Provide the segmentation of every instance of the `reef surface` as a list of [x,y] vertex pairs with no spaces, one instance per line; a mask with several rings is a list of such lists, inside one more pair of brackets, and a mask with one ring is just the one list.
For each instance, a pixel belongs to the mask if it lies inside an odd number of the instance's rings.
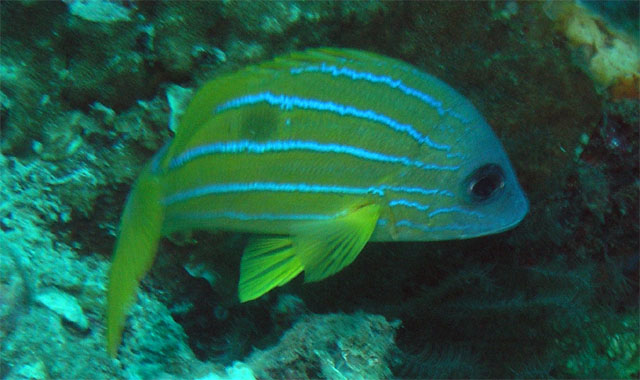
[[[10,379],[126,378],[278,379],[285,378],[369,379],[376,378],[637,378],[640,372],[638,286],[639,177],[638,132],[640,121],[638,85],[640,65],[637,30],[637,2],[617,2],[623,11],[568,2],[557,8],[549,2],[348,2],[264,1],[166,2],[86,0],[44,1],[0,1],[0,377]],[[249,304],[236,302],[238,266],[246,235],[197,232],[163,240],[151,274],[145,278],[130,315],[118,359],[109,358],[104,348],[106,279],[119,218],[127,192],[142,166],[174,132],[175,124],[194,90],[211,78],[283,53],[315,46],[352,47],[400,58],[445,81],[471,100],[498,134],[529,197],[532,209],[522,224],[510,232],[478,239],[432,243],[370,243],[350,267],[321,283],[303,284],[299,279]]]

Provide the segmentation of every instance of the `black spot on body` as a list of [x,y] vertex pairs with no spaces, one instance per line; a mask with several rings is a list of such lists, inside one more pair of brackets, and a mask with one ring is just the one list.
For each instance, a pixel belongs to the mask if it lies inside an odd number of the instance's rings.
[[276,134],[279,123],[279,109],[266,105],[254,105],[243,112],[241,123],[239,129],[239,138],[255,141],[263,141],[267,140],[272,136]]

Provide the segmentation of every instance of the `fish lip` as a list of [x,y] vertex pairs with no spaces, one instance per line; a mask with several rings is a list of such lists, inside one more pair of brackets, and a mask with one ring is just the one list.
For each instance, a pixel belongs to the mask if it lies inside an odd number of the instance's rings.
[[494,231],[494,233],[499,233],[515,228],[519,224],[520,224],[525,217],[528,213],[530,208],[530,204],[526,196],[522,193],[517,202],[515,208],[520,211],[516,218],[514,218],[512,223],[509,224],[498,230]]
[[468,239],[481,237],[501,233],[514,228],[521,223],[524,218],[529,212],[530,204],[526,196],[522,192],[521,195],[516,203],[515,202],[514,208],[520,211],[515,218],[513,218],[512,222],[495,229],[487,230],[465,234],[460,235],[457,239]]

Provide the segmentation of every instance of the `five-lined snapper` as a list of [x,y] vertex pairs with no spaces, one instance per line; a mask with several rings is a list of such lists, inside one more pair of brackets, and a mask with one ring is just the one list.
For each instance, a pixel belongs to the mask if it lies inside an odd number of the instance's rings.
[[160,237],[175,231],[195,229],[217,229],[256,234],[242,253],[238,299],[250,301],[304,273],[305,281],[319,281],[339,271],[353,261],[368,241],[422,241],[469,238],[503,231],[518,224],[528,211],[527,201],[502,146],[486,122],[470,102],[441,81],[401,61],[362,51],[324,48],[294,53],[211,80],[197,93],[181,119],[175,138],[150,161],[132,189],[123,214],[108,285],[107,337],[109,354],[116,356],[127,311],[139,283],[152,264]]

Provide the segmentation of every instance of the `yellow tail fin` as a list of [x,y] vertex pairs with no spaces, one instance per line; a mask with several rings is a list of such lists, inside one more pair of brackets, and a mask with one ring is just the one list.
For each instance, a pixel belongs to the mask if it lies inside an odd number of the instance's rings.
[[139,282],[151,267],[156,253],[161,231],[164,215],[164,209],[161,203],[161,190],[158,176],[152,174],[149,164],[141,174],[128,197],[122,217],[112,265],[110,269],[107,298],[107,350],[110,356],[115,357],[120,343],[127,311],[133,301]]

